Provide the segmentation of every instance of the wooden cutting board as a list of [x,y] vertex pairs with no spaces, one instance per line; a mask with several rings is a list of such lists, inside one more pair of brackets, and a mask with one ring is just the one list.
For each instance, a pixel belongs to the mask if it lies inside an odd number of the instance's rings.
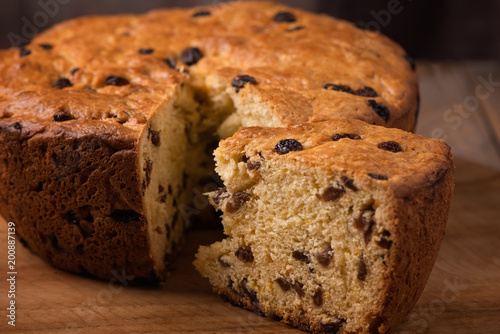
[[[221,233],[212,231],[198,231],[192,233],[181,257],[176,263],[176,269],[162,289],[142,287],[120,287],[112,282],[89,279],[61,271],[51,267],[21,245],[17,243],[16,312],[16,332],[53,333],[242,333],[301,333],[282,324],[230,305],[212,293],[208,282],[200,277],[191,265],[197,245],[210,243],[222,237]],[[430,279],[422,296],[413,311],[401,325],[394,329],[392,333],[500,333],[500,172],[461,160],[456,160],[456,191],[445,239]],[[15,329],[7,325],[6,309],[8,301],[7,294],[7,223],[0,221],[0,270],[2,279],[0,285],[0,333]]]

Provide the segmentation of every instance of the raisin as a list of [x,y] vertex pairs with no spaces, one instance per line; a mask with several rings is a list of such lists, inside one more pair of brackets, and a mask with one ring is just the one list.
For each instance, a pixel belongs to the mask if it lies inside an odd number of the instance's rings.
[[283,277],[279,277],[274,281],[280,286],[282,290],[286,292],[290,290],[291,289],[291,285],[289,281],[285,278]]
[[76,75],[74,74],[80,70],[80,69],[81,68],[77,67],[73,69],[72,68],[71,75]]
[[231,265],[223,260],[222,257],[218,257],[218,261],[221,266],[225,268],[229,268]]
[[366,86],[364,88],[356,90],[354,93],[356,95],[366,97],[378,97],[379,95],[373,88]]
[[226,208],[226,212],[232,214],[232,213],[236,213],[246,202],[250,200],[251,196],[247,193],[242,191],[239,191],[234,194],[231,198],[231,200],[227,203]]
[[410,56],[406,54],[403,56],[405,60],[409,63],[412,70],[416,70],[416,66],[415,62],[411,56],[410,58]]
[[245,263],[250,263],[254,261],[254,257],[252,252],[251,249],[241,248],[241,247],[236,250],[235,251],[234,253],[239,260]]
[[[217,192],[212,198],[212,200],[216,205],[220,204],[220,203],[224,197],[228,194],[227,189],[228,188],[220,188]],[[171,188],[170,189],[171,191]]]
[[293,13],[289,12],[284,12],[284,11],[282,12],[278,12],[273,18],[274,21],[277,22],[287,22],[289,23],[294,22],[296,21],[296,17]]
[[211,15],[211,12],[207,10],[202,10],[195,12],[192,16],[192,17],[196,17],[209,16]]
[[153,167],[153,163],[151,160],[147,159],[145,161],[145,165],[143,169],[145,173],[145,186],[148,187],[151,181],[151,174]]
[[334,252],[330,245],[329,244],[328,248],[321,252],[316,254],[316,258],[319,263],[324,267],[328,267],[330,264],[334,254]]
[[134,211],[130,210],[116,210],[112,212],[111,217],[113,219],[120,222],[127,223],[141,220],[143,216],[140,214]]
[[181,56],[181,61],[185,63],[185,64],[189,66],[194,65],[203,57],[203,54],[199,48],[195,47],[191,48],[189,48],[184,50]]
[[162,203],[166,203],[167,195],[168,194],[162,194],[160,198],[160,202]]
[[383,119],[387,122],[389,120],[390,116],[390,112],[387,107],[384,106],[378,103],[374,100],[371,99],[367,101],[368,105]]
[[155,50],[151,48],[142,48],[138,50],[139,54],[146,55],[148,55],[154,53]]
[[345,190],[343,186],[339,184],[338,183],[336,187],[332,185],[328,186],[324,191],[323,194],[316,194],[316,197],[322,201],[327,202],[331,201],[335,201],[341,198],[346,191]]
[[257,293],[252,289],[248,286],[248,281],[245,277],[241,282],[240,285],[245,295],[247,295],[250,299],[251,302],[254,307],[258,308],[259,304],[259,302],[257,298]]
[[332,137],[333,141],[337,141],[341,139],[347,138],[353,140],[361,140],[361,138],[359,135],[355,134],[342,133],[340,134],[336,134]]
[[257,161],[258,162],[253,162],[249,161],[245,164],[247,165],[247,169],[250,171],[255,171],[257,170],[261,167],[261,163]]
[[352,94],[354,94],[353,90],[349,87],[344,85],[339,85],[328,83],[322,88],[329,90],[337,91]]
[[172,58],[165,58],[164,60],[165,62],[170,68],[175,69],[176,69],[176,63],[174,59]]
[[321,326],[324,333],[329,333],[334,334],[338,333],[338,332],[342,326],[343,325],[346,323],[346,320],[342,319],[335,322],[326,323],[321,322]]
[[50,44],[44,43],[38,45],[45,50],[52,50],[53,48],[54,47]]
[[23,47],[21,47],[19,51],[19,57],[22,58],[31,54],[31,51],[30,50]]
[[153,130],[149,129],[148,136],[148,137],[151,141],[154,146],[159,146],[160,144],[160,136],[158,131]]
[[64,89],[64,88],[73,86],[70,80],[66,78],[60,78],[55,82],[54,87],[58,89]]
[[298,281],[294,281],[292,284],[292,287],[297,293],[300,297],[304,297],[305,293],[303,289],[304,284]]
[[291,28],[286,31],[289,32],[293,32],[298,31],[306,28],[304,27],[306,26],[297,26],[292,28]]
[[63,122],[76,119],[75,118],[75,117],[70,114],[66,111],[62,111],[55,113],[53,117],[55,123],[56,122]]
[[342,175],[341,180],[347,188],[353,190],[355,192],[359,191],[358,190],[358,188],[353,184],[354,180],[349,178],[350,177],[343,176]]
[[283,155],[288,153],[292,151],[300,151],[304,150],[302,144],[298,141],[294,139],[285,139],[280,141],[276,144],[276,145],[274,149],[275,152],[281,155]]
[[323,288],[320,286],[318,286],[315,291],[312,298],[313,298],[313,301],[316,306],[321,306],[323,303]]
[[388,142],[383,142],[378,145],[378,148],[385,150],[390,152],[397,153],[402,151],[400,144],[394,141],[386,141]]
[[364,232],[363,233],[364,239],[367,245],[370,241],[373,233],[373,229],[375,226],[375,221],[373,220],[373,216],[372,216],[368,218],[364,214],[368,211],[367,210],[360,212],[359,216],[356,218],[354,220],[353,226],[357,229]]
[[238,93],[240,89],[241,89],[248,83],[255,85],[257,84],[257,80],[253,77],[248,75],[242,74],[244,75],[239,75],[233,78],[231,84],[235,89],[236,93]]
[[129,80],[125,79],[125,78],[117,76],[110,76],[106,78],[105,83],[106,85],[123,86],[130,84]]
[[368,176],[374,179],[379,180],[388,180],[388,177],[384,175],[379,174],[369,173]]
[[358,266],[358,270],[357,277],[360,281],[365,281],[368,273],[367,270],[367,265],[365,260],[363,256],[361,256],[359,260]]
[[382,234],[380,237],[380,239],[375,243],[379,246],[386,249],[390,249],[392,245],[392,240],[389,239],[391,235],[391,234],[389,231],[385,230],[383,230]]
[[302,261],[306,263],[310,263],[310,259],[308,255],[303,251],[299,250],[294,250],[292,253],[292,257],[297,260]]
[[372,235],[373,233],[373,229],[375,226],[375,222],[372,220],[370,220],[365,226],[364,232],[363,236],[364,235],[365,244],[368,244],[371,240]]
[[159,185],[158,188],[158,193],[161,194],[165,191],[165,188],[161,185]]

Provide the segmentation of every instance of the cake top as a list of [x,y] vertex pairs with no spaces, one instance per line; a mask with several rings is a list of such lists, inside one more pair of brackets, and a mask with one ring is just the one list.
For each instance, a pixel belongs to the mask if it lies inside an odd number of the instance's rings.
[[398,197],[406,197],[418,188],[438,182],[447,170],[454,167],[450,148],[443,140],[430,139],[397,129],[392,129],[371,125],[359,120],[330,120],[325,122],[301,124],[286,128],[268,128],[256,127],[242,128],[232,137],[221,142],[215,154],[219,167],[222,160],[248,160],[251,165],[261,160],[300,164],[307,168],[347,175],[357,183],[368,185],[378,182],[392,188]]
[[415,112],[417,100],[417,77],[403,49],[384,36],[357,28],[351,23],[269,2],[239,2],[189,9],[158,10],[141,15],[95,16],[79,18],[60,24],[38,36],[27,46],[0,51],[0,118],[17,117],[25,121],[32,119],[38,122],[93,120],[135,129],[140,128],[151,113],[172,96],[179,83],[212,74],[221,78],[241,94],[254,94],[267,103],[284,125],[335,118],[355,118],[382,125],[413,129],[415,120],[401,121],[406,114]]

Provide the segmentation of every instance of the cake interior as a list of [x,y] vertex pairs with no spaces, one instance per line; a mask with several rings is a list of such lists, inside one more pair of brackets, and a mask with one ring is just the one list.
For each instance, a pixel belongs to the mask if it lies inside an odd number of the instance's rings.
[[202,274],[209,279],[216,292],[247,308],[264,312],[268,316],[277,316],[287,323],[310,330],[307,324],[314,323],[327,329],[344,327],[346,331],[359,332],[365,325],[373,322],[376,307],[380,301],[382,284],[391,245],[390,232],[384,224],[386,210],[379,205],[373,194],[359,189],[355,191],[346,186],[345,182],[350,175],[332,175],[317,169],[305,168],[299,164],[273,159],[266,161],[261,155],[247,156],[242,152],[231,156],[217,155],[217,170],[227,187],[210,194],[211,200],[223,213],[223,226],[227,238],[210,246],[200,248],[195,265]]

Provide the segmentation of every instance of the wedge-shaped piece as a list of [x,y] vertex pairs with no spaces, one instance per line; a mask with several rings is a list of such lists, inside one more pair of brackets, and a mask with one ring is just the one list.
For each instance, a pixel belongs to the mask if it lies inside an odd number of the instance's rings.
[[352,119],[300,125],[287,128],[245,128],[221,143],[215,153],[218,172],[227,187],[209,195],[213,204],[224,212],[223,223],[227,238],[210,246],[200,248],[195,265],[204,277],[208,277],[215,291],[243,307],[281,318],[284,322],[311,332],[384,332],[403,318],[419,298],[431,271],[443,237],[453,191],[454,172],[450,148],[445,142],[426,138],[399,130],[383,128]]

